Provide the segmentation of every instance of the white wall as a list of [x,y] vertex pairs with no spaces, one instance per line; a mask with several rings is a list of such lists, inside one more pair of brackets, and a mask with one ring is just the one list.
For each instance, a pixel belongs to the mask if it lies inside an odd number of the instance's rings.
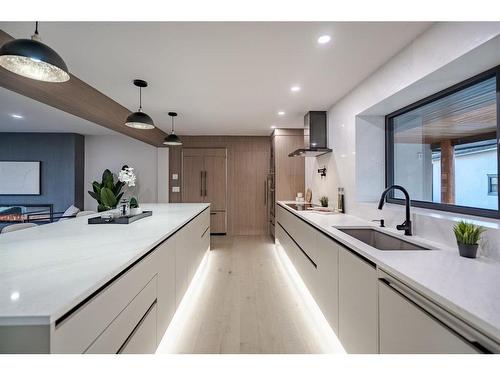
[[106,168],[117,174],[124,164],[134,168],[137,176],[136,188],[126,188],[126,194],[137,196],[140,203],[168,202],[168,149],[160,149],[124,135],[111,135],[85,136],[85,210],[96,210],[97,206],[96,202],[87,192],[91,187],[92,181],[96,180],[100,182],[102,173]]
[[[335,204],[337,187],[344,186],[347,213],[370,219],[384,217],[391,226],[401,223],[403,218],[403,208],[397,205],[386,205],[383,212],[376,210],[375,202],[384,188],[385,161],[383,117],[389,113],[477,73],[473,69],[483,69],[500,63],[500,54],[497,49],[488,50],[489,55],[484,59],[467,60],[467,65],[461,67],[455,61],[494,38],[500,35],[500,22],[480,23],[457,23],[436,23],[338,102],[328,112],[328,131],[329,145],[333,152],[317,158],[306,158],[306,186],[312,189],[315,202],[323,194],[328,195],[332,203]],[[456,216],[451,217],[428,210],[415,210],[419,217],[415,217],[415,233],[449,245],[454,242],[450,229]],[[498,242],[492,241],[495,245],[492,249],[485,249],[485,253],[494,253],[500,257],[500,250],[495,250],[496,244],[500,243],[500,223],[488,221],[490,228],[498,228]],[[323,180],[316,172],[317,167],[324,165],[328,168],[328,176]],[[443,80],[436,77],[435,72],[439,72]],[[455,69],[441,70],[450,65]]]

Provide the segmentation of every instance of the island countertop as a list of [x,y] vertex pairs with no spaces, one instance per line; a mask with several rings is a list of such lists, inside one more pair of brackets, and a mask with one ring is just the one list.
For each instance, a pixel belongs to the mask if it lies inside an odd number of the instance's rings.
[[71,308],[90,295],[142,256],[169,237],[201,212],[208,208],[210,204],[183,203],[181,204],[143,204],[143,209],[153,211],[153,215],[127,225],[114,224],[90,225],[86,222],[90,216],[85,216],[0,235],[0,325],[50,324]]
[[280,206],[298,216],[335,240],[373,262],[381,269],[391,274],[447,310],[496,341],[500,344],[500,290],[498,286],[500,281],[500,262],[489,258],[481,257],[474,259],[463,258],[458,255],[458,250],[438,243],[429,241],[419,236],[406,237],[394,229],[386,228],[383,231],[421,245],[429,247],[436,250],[420,251],[384,251],[378,250],[344,233],[336,228],[376,227],[374,223],[347,214],[326,214],[309,211],[296,211],[285,204],[294,202],[277,202]]

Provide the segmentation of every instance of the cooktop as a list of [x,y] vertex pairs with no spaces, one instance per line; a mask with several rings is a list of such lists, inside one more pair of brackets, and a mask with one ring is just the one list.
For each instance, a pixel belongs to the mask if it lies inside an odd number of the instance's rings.
[[303,211],[307,209],[308,208],[317,207],[317,205],[308,203],[286,203],[287,206],[295,210],[299,211]]

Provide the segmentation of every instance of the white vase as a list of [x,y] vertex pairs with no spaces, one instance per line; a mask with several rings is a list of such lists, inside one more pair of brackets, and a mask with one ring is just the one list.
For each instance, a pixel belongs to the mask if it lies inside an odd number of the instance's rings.
[[141,207],[136,207],[138,208],[131,208],[130,211],[130,215],[134,216],[135,215],[141,214],[143,211]]

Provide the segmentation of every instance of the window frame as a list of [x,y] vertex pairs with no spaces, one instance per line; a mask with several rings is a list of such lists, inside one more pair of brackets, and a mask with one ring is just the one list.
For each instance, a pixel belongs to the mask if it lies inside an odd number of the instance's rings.
[[[491,196],[496,196],[498,195],[498,174],[487,174],[488,182],[488,195]],[[497,185],[496,183],[497,188],[496,192],[492,190],[492,185],[493,187],[492,180],[493,178],[497,179]]]
[[[385,178],[386,188],[394,184],[394,118],[430,103],[474,85],[482,81],[495,77],[496,81],[496,121],[497,129],[496,133],[497,149],[497,175],[500,175],[500,65],[499,65],[427,97],[391,113],[385,116]],[[500,194],[498,194],[497,209],[488,209],[432,202],[428,201],[411,200],[411,206],[442,211],[492,218],[500,219]],[[390,191],[386,197],[386,202],[403,205],[404,199],[394,198],[394,191]]]

